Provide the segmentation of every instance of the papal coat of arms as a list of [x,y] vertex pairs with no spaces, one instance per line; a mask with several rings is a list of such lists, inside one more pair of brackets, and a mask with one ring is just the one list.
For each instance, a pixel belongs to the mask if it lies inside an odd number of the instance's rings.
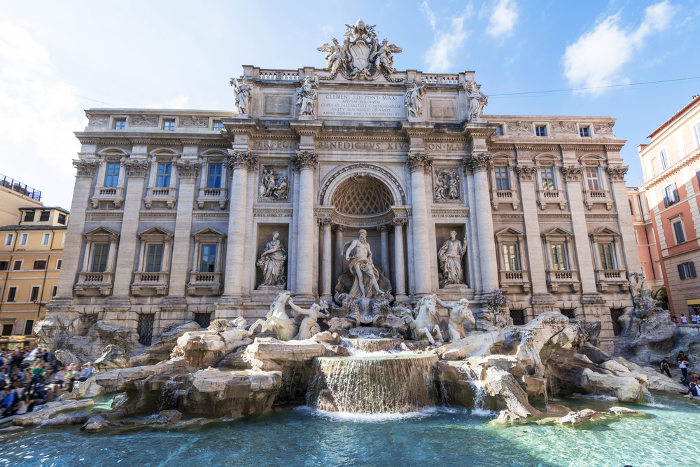
[[332,38],[332,43],[325,43],[316,50],[326,52],[326,68],[330,73],[329,77],[324,77],[320,79],[334,79],[338,73],[349,79],[373,80],[381,73],[388,80],[393,81],[389,75],[395,71],[393,67],[393,53],[399,53],[403,50],[394,44],[389,44],[386,38],[379,43],[374,30],[376,25],[367,26],[360,18],[355,25],[346,25],[345,40],[341,45],[336,38]]

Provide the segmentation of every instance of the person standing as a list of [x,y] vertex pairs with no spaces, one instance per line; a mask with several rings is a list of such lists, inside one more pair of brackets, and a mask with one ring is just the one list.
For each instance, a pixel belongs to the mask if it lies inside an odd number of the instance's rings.
[[669,378],[671,377],[670,370],[670,366],[669,357],[665,357],[660,363],[660,369],[661,373],[665,373]]
[[679,368],[681,371],[682,375],[681,382],[684,384],[688,384],[689,382],[687,365],[690,363],[686,360],[682,360],[679,364]]

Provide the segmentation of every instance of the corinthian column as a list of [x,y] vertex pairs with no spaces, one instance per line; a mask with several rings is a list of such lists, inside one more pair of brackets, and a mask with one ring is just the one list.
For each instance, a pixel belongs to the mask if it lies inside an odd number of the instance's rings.
[[239,151],[229,150],[230,156],[227,163],[233,174],[232,178],[227,243],[224,289],[224,299],[240,300],[242,293],[243,276],[246,269],[244,263],[246,244],[245,234],[247,226],[247,190],[248,170],[254,168],[257,163],[257,156],[247,151]]
[[332,261],[331,218],[322,218],[318,220],[322,230],[322,253],[321,276],[321,297],[328,300],[331,296],[331,285]]
[[315,168],[317,164],[317,157],[315,153],[310,151],[298,151],[294,162],[296,168],[299,172],[299,187],[298,212],[296,213],[298,230],[297,235],[296,259],[297,269],[295,294],[300,295],[311,296],[313,292],[313,269],[314,221],[314,194],[313,177]]
[[390,276],[389,263],[389,254],[388,237],[389,225],[381,225],[376,228],[380,232],[381,244],[381,263],[382,271],[385,277],[389,280]]
[[344,237],[343,232],[345,227],[341,225],[334,225],[335,235],[335,272],[334,277],[336,278],[340,276],[343,272],[343,257]]
[[491,292],[499,288],[497,261],[492,214],[490,200],[490,194],[488,176],[488,172],[491,162],[491,155],[484,153],[475,153],[465,160],[465,166],[473,172],[478,243],[480,254],[480,267],[482,292]]
[[429,170],[432,164],[432,159],[425,153],[409,153],[407,162],[411,173],[411,188],[412,210],[411,223],[413,242],[413,254],[414,294],[427,294],[431,292],[430,262],[432,256],[429,250],[428,213],[427,207],[425,173]]
[[404,218],[393,218],[394,230],[394,262],[395,292],[396,298],[405,296],[405,273],[404,250],[403,226],[408,221]]

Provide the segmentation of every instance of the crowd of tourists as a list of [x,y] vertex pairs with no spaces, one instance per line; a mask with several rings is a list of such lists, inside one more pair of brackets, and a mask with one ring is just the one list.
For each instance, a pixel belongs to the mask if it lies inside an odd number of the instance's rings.
[[47,349],[36,348],[30,351],[19,350],[11,351],[0,351],[0,418],[32,412],[35,407],[58,398],[64,392],[71,392],[76,382],[85,381],[95,372],[93,365],[88,363],[79,367],[75,364],[62,366]]
[[688,315],[687,317],[686,314],[681,314],[680,318],[674,315],[671,316],[672,321],[676,324],[700,324],[700,311],[696,310]]
[[[680,383],[688,387],[688,393],[689,398],[700,398],[700,386],[699,375],[696,373],[688,371],[690,361],[684,351],[680,351],[676,358],[676,364],[681,372]],[[660,371],[670,377],[671,377],[670,369],[671,365],[670,357],[665,357],[660,363]]]

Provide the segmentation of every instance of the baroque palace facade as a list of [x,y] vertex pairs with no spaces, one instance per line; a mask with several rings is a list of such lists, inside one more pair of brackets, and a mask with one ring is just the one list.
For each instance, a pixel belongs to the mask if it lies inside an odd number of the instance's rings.
[[327,67],[281,70],[244,66],[241,78],[233,80],[235,102],[233,111],[181,111],[138,109],[89,109],[87,128],[76,134],[81,144],[62,273],[51,311],[128,327],[145,343],[168,326],[194,319],[203,324],[216,317],[262,317],[279,291],[288,289],[299,303],[338,299],[342,276],[350,268],[348,245],[364,231],[376,270],[396,301],[410,303],[428,293],[445,300],[467,299],[476,312],[495,290],[504,290],[514,322],[524,323],[540,313],[552,310],[602,323],[601,340],[608,343],[613,335],[612,318],[632,306],[629,275],[640,271],[620,152],[624,142],[613,135],[614,118],[604,117],[481,115],[486,99],[472,73],[438,74],[394,70],[392,57],[402,49],[377,39],[373,27],[360,22],[348,28],[344,41],[325,44]]

